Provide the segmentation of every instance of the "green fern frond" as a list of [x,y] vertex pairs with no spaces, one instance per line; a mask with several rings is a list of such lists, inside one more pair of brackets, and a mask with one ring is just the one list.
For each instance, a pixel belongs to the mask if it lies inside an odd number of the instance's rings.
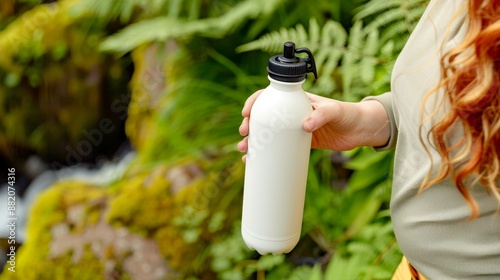
[[393,45],[395,51],[397,52],[401,50],[407,40],[409,35],[413,30],[427,6],[428,0],[373,0],[364,5],[354,18],[357,20],[363,20],[368,23],[365,28],[365,32],[371,32],[374,30],[380,30],[380,43],[385,44],[389,42]]
[[203,9],[203,0],[150,0],[146,1],[142,0],[109,0],[105,1],[99,0],[87,0],[77,4],[75,8],[77,12],[89,13],[103,20],[111,21],[109,20],[119,19],[123,24],[132,21],[132,17],[135,13],[136,17],[143,19],[166,15],[171,18],[183,18],[187,20],[195,20],[199,19],[200,13]]
[[371,32],[366,36],[365,43],[363,50],[363,58],[360,64],[361,68],[360,77],[363,82],[367,84],[374,80],[376,66],[379,61],[376,56],[379,49],[379,34],[377,30]]
[[101,19],[109,21],[111,20],[118,19],[123,23],[130,21],[133,13],[136,8],[141,14],[146,15],[160,14],[163,9],[161,8],[165,6],[167,0],[155,0],[151,1],[133,0],[110,0],[106,1],[96,0],[88,0],[86,1],[82,1],[75,6],[75,10],[80,13],[88,13]]
[[[284,41],[294,41],[296,45],[308,47],[314,53],[319,74],[321,78],[310,88],[318,93],[330,93],[341,89],[344,100],[354,101],[370,93],[369,87],[376,89],[388,87],[390,79],[390,70],[396,53],[400,51],[424,10],[428,0],[372,0],[362,7],[356,16],[357,20],[349,31],[349,36],[347,40],[347,33],[339,23],[330,20],[321,28],[315,19],[311,19],[309,25],[309,31],[300,24],[294,28],[284,29],[269,33],[256,40],[240,46],[236,49],[239,53],[254,50],[261,50],[272,53],[281,53]],[[338,77],[333,77],[340,74],[342,84],[338,84]],[[364,27],[363,21],[368,22]],[[374,18],[368,21],[369,17]]]
[[276,53],[282,51],[283,43],[287,41],[291,41],[295,42],[297,46],[304,46],[309,48],[313,52],[329,47],[334,46],[338,47],[344,45],[347,37],[347,33],[340,23],[331,20],[326,22],[321,30],[316,20],[312,18],[309,23],[309,31],[306,31],[305,27],[301,24],[297,24],[295,28],[283,28],[278,31],[271,32],[254,41],[245,44],[240,46],[235,50],[238,52],[244,52],[256,50],[261,50],[272,53]]
[[332,78],[334,71],[338,68],[341,59],[344,54],[347,40],[347,33],[340,23],[331,20],[326,22],[321,29],[316,20],[312,18],[309,23],[309,30],[307,31],[303,25],[299,24],[294,28],[287,29],[283,28],[278,31],[269,33],[256,40],[240,46],[235,50],[238,52],[245,52],[255,50],[262,50],[271,53],[282,53],[283,43],[287,41],[293,41],[298,47],[308,47],[314,55],[319,76],[328,78],[320,78],[314,87],[316,92],[321,92],[325,93],[332,92],[336,86],[335,82]]
[[355,15],[353,19],[357,21],[364,19],[371,16],[376,16],[376,15],[401,6],[404,4],[408,4],[408,1],[404,0],[393,0],[379,1],[375,0],[373,1],[369,1],[364,5],[359,8],[359,11]]
[[[187,27],[177,20],[166,17],[158,17],[148,20],[144,20],[134,24],[132,24],[115,34],[106,38],[100,45],[100,49],[103,51],[127,52],[144,43],[155,41],[164,41],[170,37],[178,36],[180,30],[182,34],[187,33],[186,31]],[[193,28],[193,24],[191,24],[191,28]]]
[[366,19],[370,17],[376,17],[382,14],[395,9],[407,10],[410,11],[416,8],[425,8],[430,0],[371,0],[373,1],[368,1],[365,5],[361,6],[359,10],[354,17],[355,21]]
[[300,24],[295,27],[296,28],[290,29],[283,28],[278,31],[267,34],[263,36],[259,39],[243,45],[239,46],[236,50],[238,52],[245,52],[255,50],[260,50],[271,53],[275,53],[280,52],[283,47],[283,43],[287,41],[294,41],[298,45],[302,46],[307,41],[308,35],[303,26]]
[[366,29],[369,30],[377,29],[385,27],[394,22],[396,22],[400,20],[405,20],[406,10],[404,9],[396,8],[387,11],[383,13],[378,16],[371,22],[366,26]]
[[104,51],[127,52],[142,44],[155,41],[163,42],[169,39],[176,38],[187,37],[195,35],[212,38],[220,38],[232,32],[246,20],[251,18],[255,18],[264,13],[272,13],[281,0],[263,0],[255,1],[247,0],[238,4],[222,16],[213,18],[207,18],[196,20],[187,20],[168,16],[156,17],[152,19],[146,19],[130,25],[117,33],[105,39],[100,45],[100,49]]
[[374,30],[366,34],[366,38],[364,47],[363,52],[364,53],[368,55],[376,55],[379,47],[379,34],[378,30]]
[[362,52],[363,38],[362,26],[362,22],[358,21],[353,26],[350,31],[349,35],[348,46],[349,51],[345,53],[344,57],[342,61],[343,71],[342,79],[343,83],[343,94],[349,97],[351,84],[355,76],[359,70],[356,63],[359,59]]
[[404,37],[406,37],[409,35],[411,27],[406,22],[402,21],[400,22],[396,22],[390,25],[386,28],[383,31],[383,33],[381,37],[381,40],[385,42],[391,39],[393,39],[397,36],[401,36],[399,35],[404,34],[408,35]]
[[[361,12],[356,15],[357,20],[364,19],[370,16],[374,16],[374,19],[365,26],[367,30],[379,29],[384,29],[391,26],[393,24],[399,22],[404,23],[408,26],[405,32],[411,32],[426,8],[428,0],[415,0],[411,1],[399,0],[394,0],[382,3],[386,1],[379,0],[371,1],[363,8]],[[386,10],[381,10],[383,8]]]
[[427,7],[428,3],[427,2],[429,1],[425,0],[421,0],[409,9],[408,10],[407,18],[413,22],[415,22],[419,20],[423,14]]

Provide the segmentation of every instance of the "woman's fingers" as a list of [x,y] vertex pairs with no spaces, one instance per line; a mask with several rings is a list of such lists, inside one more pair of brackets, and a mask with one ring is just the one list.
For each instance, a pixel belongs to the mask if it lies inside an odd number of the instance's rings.
[[[247,98],[243,107],[242,111],[242,115],[244,118],[241,125],[240,124],[239,131],[240,135],[245,136],[246,136],[243,140],[238,143],[238,150],[241,152],[247,152],[248,148],[248,136],[247,136],[249,132],[249,120],[251,109],[254,103],[257,98],[263,91],[263,89],[261,89],[252,94],[251,96]],[[245,164],[246,162],[246,155],[242,155],[242,160]]]
[[239,132],[241,136],[245,136],[248,135],[249,131],[249,118],[247,117],[245,117],[242,122],[239,128]]
[[313,104],[314,109],[308,118],[304,121],[303,126],[304,130],[308,132],[312,132],[318,129],[327,123],[333,121],[335,121],[338,116],[340,107],[335,101],[329,101],[324,103],[318,104]]
[[[238,146],[238,150],[241,152],[247,152],[248,148],[248,136],[243,139],[243,140],[239,142],[237,146]],[[246,155],[243,155],[242,158],[242,160],[245,164],[246,162]]]
[[262,93],[263,89],[262,89],[260,90],[259,90],[254,93],[249,97],[247,99],[242,110],[242,116],[244,117],[248,117],[250,116],[250,112],[253,105],[258,96]]
[[248,136],[243,139],[243,140],[239,142],[237,146],[239,151],[242,152],[246,152],[248,149]]

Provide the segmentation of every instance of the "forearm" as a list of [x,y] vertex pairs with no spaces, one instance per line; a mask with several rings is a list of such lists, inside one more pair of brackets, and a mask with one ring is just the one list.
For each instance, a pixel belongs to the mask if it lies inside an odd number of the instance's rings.
[[369,146],[378,147],[386,145],[390,137],[391,133],[390,123],[387,112],[382,104],[375,100],[367,100],[359,103],[352,103],[352,105],[357,107],[358,114],[359,120],[358,118],[356,129],[359,136],[357,146]]

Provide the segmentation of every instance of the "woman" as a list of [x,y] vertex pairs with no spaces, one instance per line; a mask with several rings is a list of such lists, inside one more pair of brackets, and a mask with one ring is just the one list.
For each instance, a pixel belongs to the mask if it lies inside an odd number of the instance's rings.
[[[347,150],[360,146],[373,146],[378,150],[396,148],[391,210],[394,229],[400,247],[410,264],[404,259],[394,276],[407,275],[414,278],[443,279],[500,279],[500,150],[500,0],[432,0],[397,60],[392,73],[391,91],[379,96],[367,98],[358,103],[348,103],[308,94],[315,111],[303,122],[303,128],[313,134],[312,148]],[[247,99],[242,112],[244,119],[240,129],[240,135],[247,135],[251,107],[260,90]],[[246,152],[248,144],[246,138],[237,145],[241,152]]]

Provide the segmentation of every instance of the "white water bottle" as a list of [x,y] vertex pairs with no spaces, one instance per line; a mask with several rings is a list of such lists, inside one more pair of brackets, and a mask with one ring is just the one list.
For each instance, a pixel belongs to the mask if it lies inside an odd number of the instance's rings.
[[[308,72],[312,72],[317,77],[314,59],[309,49],[305,48],[295,49],[295,44],[287,41],[284,45],[284,51],[282,55],[277,55],[270,58],[267,69],[269,74],[270,85],[259,95],[252,108],[250,118],[244,187],[242,221],[242,237],[249,248],[256,250],[262,255],[270,253],[277,255],[290,252],[298,243],[301,232],[312,133],[307,132],[303,129],[302,124],[312,111],[312,107],[302,87]],[[304,59],[295,56],[296,53],[307,53],[308,57]]]

